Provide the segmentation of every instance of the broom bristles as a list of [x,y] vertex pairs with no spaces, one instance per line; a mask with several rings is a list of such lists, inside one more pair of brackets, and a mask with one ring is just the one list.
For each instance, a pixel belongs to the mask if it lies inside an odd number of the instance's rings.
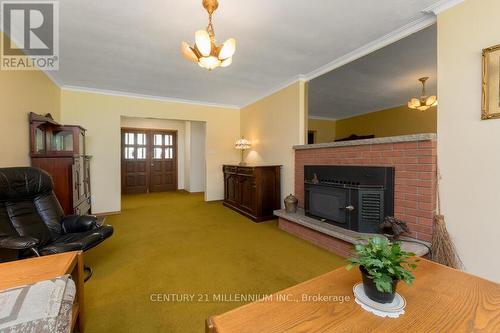
[[453,268],[459,269],[463,268],[463,264],[451,239],[446,227],[445,220],[443,215],[436,215],[434,219],[434,228],[432,240],[432,260],[436,262],[440,263]]

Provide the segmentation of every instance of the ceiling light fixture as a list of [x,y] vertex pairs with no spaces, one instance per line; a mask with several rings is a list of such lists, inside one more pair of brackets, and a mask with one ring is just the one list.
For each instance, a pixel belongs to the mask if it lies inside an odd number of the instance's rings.
[[420,98],[416,98],[416,97],[413,98],[408,101],[408,108],[413,109],[421,111],[425,111],[434,106],[437,106],[437,97],[435,96],[426,96],[425,82],[430,78],[428,77],[423,77],[418,80],[422,83],[422,94]]
[[182,42],[181,46],[182,52],[185,58],[191,61],[198,63],[200,67],[207,69],[210,71],[218,67],[226,67],[232,64],[232,56],[234,55],[236,48],[236,42],[234,38],[230,38],[221,45],[217,46],[215,40],[215,35],[212,23],[212,15],[218,7],[218,0],[203,0],[203,6],[209,14],[209,24],[205,30],[200,30],[195,33],[195,43],[192,48],[187,42]]

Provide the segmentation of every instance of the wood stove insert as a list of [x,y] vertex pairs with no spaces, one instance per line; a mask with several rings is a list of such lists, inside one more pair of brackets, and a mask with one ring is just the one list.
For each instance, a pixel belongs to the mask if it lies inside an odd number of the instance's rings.
[[394,167],[340,166],[304,166],[305,215],[326,222],[351,230],[364,233],[377,233],[385,217],[394,215]]

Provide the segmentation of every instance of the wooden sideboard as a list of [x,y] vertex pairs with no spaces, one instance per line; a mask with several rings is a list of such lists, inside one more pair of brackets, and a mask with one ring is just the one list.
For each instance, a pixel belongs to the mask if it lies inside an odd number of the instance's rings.
[[281,166],[277,165],[267,166],[253,166],[223,165],[224,179],[224,205],[248,217],[254,221],[259,222],[275,218],[272,211],[281,208],[281,195],[280,172]]

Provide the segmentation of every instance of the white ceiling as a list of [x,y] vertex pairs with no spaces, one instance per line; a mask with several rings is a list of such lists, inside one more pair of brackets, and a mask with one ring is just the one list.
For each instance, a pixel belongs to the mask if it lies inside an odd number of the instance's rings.
[[236,38],[238,44],[233,63],[230,67],[208,72],[182,58],[180,51],[180,41],[193,42],[195,31],[206,26],[207,17],[200,0],[60,0],[60,70],[51,76],[63,86],[79,87],[238,106],[244,105],[299,75],[309,73],[412,22],[422,20],[427,14],[421,13],[426,7],[444,2],[441,0],[317,0],[313,1],[295,0],[219,0],[220,6],[214,17],[216,37],[220,43],[230,37]]
[[437,88],[437,29],[434,25],[412,35],[314,79],[309,82],[309,116],[321,118],[341,119],[357,115],[381,110],[406,104],[410,97],[419,97],[421,93],[421,84],[417,79],[426,76],[430,77],[426,84],[427,95],[435,95]]

